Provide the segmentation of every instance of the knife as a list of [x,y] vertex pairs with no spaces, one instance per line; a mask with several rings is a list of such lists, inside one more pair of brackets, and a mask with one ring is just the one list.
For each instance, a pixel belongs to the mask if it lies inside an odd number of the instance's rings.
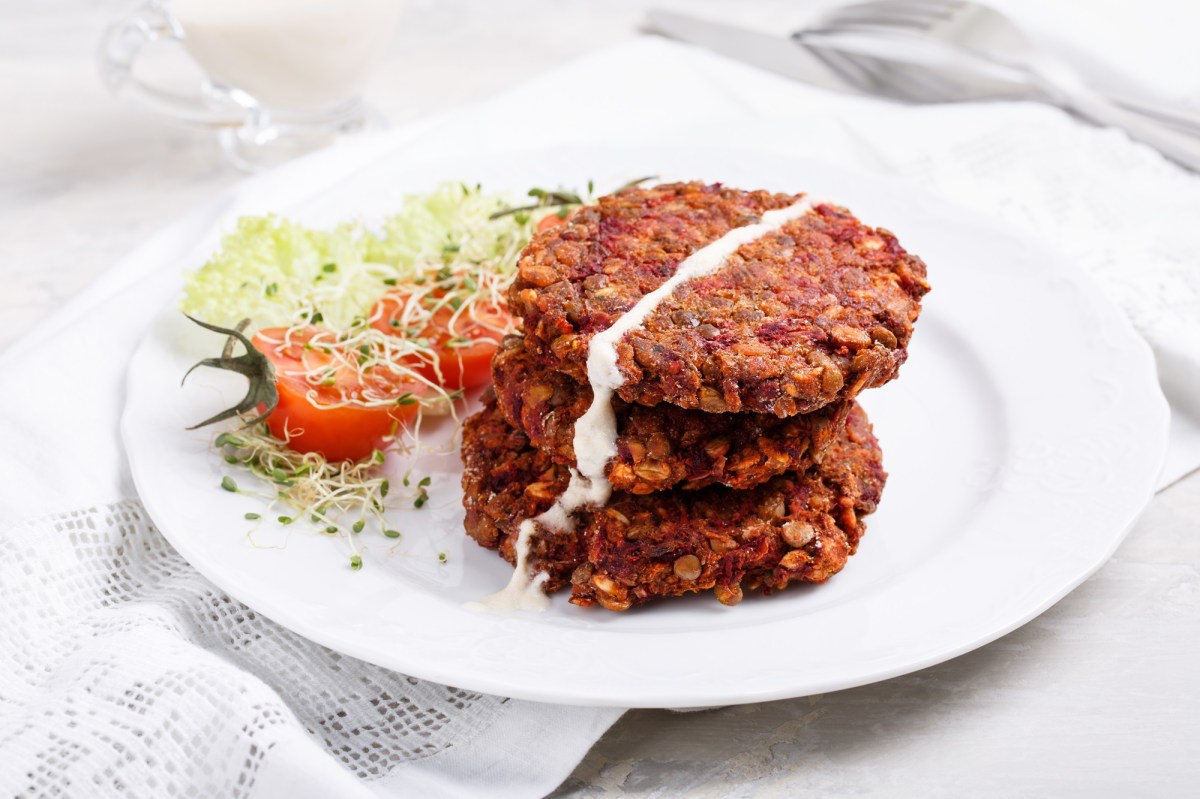
[[788,37],[783,37],[705,20],[654,8],[648,15],[648,24],[651,29],[662,34],[809,84],[842,92],[859,93],[853,84],[843,78],[807,47]]

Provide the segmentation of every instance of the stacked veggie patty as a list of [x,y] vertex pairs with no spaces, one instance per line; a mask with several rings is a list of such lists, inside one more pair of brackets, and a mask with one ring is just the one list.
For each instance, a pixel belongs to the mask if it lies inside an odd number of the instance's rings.
[[[547,591],[571,585],[572,603],[623,610],[657,597],[712,590],[725,605],[739,602],[745,591],[771,592],[794,582],[822,582],[841,569],[856,547],[885,484],[880,450],[855,395],[896,377],[927,289],[924,263],[904,250],[888,231],[869,228],[839,206],[817,202],[804,214],[738,248],[715,272],[682,283],[615,345],[622,382],[614,399],[617,453],[604,470],[615,491],[605,506],[577,509],[572,531],[540,530],[530,549],[532,568],[548,574]],[[802,197],[687,183],[621,191],[579,211],[568,223],[537,235],[524,252],[509,297],[510,309],[523,320],[524,334],[506,338],[492,363],[494,389],[463,431],[464,489],[468,534],[512,562],[519,525],[549,508],[566,487],[575,462],[574,429],[593,399],[586,368],[589,342],[672,276],[686,259],[733,229],[758,223],[765,212],[790,207]]]

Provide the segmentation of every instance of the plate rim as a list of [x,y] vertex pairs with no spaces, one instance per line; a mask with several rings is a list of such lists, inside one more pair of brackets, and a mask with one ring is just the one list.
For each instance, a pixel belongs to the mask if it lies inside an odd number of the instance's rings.
[[[547,702],[628,707],[682,707],[767,701],[854,687],[905,674],[940,663],[994,641],[1041,614],[1089,578],[1110,559],[1153,497],[1155,480],[1165,460],[1170,411],[1157,382],[1153,355],[1147,342],[1136,331],[1120,308],[1079,268],[1031,237],[1019,236],[938,198],[927,196],[923,199],[953,217],[967,217],[973,225],[1021,242],[1052,257],[1056,274],[1064,275],[1090,297],[1092,307],[1100,306],[1121,336],[1139,355],[1139,381],[1148,375],[1147,386],[1153,386],[1154,413],[1159,417],[1157,466],[1153,474],[1142,475],[1145,481],[1138,506],[1129,510],[1105,551],[1093,558],[1092,564],[1021,613],[968,639],[930,651],[925,657],[869,673],[831,678],[824,684],[809,684],[799,690],[778,685],[757,689],[741,685],[735,695],[700,695],[683,691],[665,696],[660,689],[652,697],[635,693],[614,697],[568,691],[557,686],[517,683],[485,673],[451,668],[435,673],[403,656],[383,663],[376,651],[332,637],[318,625],[261,606],[272,604],[260,600],[257,591],[232,583],[196,543],[160,522],[171,515],[158,505],[159,497],[145,491],[144,461],[133,455],[130,443],[136,422],[131,411],[138,372],[135,363],[160,315],[138,341],[126,380],[126,399],[120,427],[131,475],[146,510],[164,536],[200,573],[230,595],[284,627],[321,644],[366,661],[426,679],[512,697]],[[890,178],[853,172],[855,179],[902,185]],[[603,148],[590,143],[586,147],[620,152],[629,148]],[[692,149],[721,154],[721,148],[699,147]],[[822,165],[825,173],[849,172]],[[526,158],[531,152],[519,149],[513,154]],[[812,163],[804,159],[791,158],[797,164]]]

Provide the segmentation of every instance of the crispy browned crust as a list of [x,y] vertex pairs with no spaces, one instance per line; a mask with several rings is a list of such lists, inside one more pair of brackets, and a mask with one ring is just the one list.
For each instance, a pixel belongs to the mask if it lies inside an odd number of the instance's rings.
[[[651,408],[613,399],[618,424],[617,455],[605,471],[615,489],[643,495],[677,486],[690,490],[717,483],[740,489],[756,486],[785,471],[802,471],[820,458],[849,411],[851,402],[834,402],[812,413],[783,418],[765,414],[716,414],[664,404]],[[510,336],[502,342],[492,363],[493,385],[500,408],[508,422],[527,436],[533,446],[548,453],[558,463],[574,467],[574,424],[591,405],[592,389],[544,365],[527,350],[522,336]]]
[[[810,213],[740,249],[720,271],[683,284],[618,345],[619,366],[627,381],[618,392],[624,400],[651,406],[663,402],[715,412],[755,412],[786,416],[807,412],[892,379],[903,362],[922,296],[928,291],[923,261],[907,253],[889,231],[867,227],[842,207],[821,203]],[[588,341],[674,273],[682,259],[734,228],[758,222],[765,211],[789,206],[803,196],[740,191],[716,185],[684,183],[621,191],[577,212],[568,224],[538,234],[524,252],[510,294],[510,306],[523,320],[531,349],[549,365],[585,383]]]
[[[823,582],[842,568],[866,529],[861,519],[876,508],[885,479],[880,452],[864,412],[856,404],[822,462],[805,472],[783,474],[758,487],[740,491],[718,486],[687,492],[676,490],[642,496],[616,491],[606,508],[578,510],[573,533],[542,532],[535,540],[531,559],[535,569],[548,573],[547,590],[554,591],[571,582],[573,604],[623,610],[655,598],[711,590],[724,604],[736,604],[747,589],[768,593],[794,582]],[[484,546],[495,548],[512,563],[519,523],[547,509],[568,483],[568,470],[528,444],[528,440],[507,423],[489,392],[484,410],[466,421],[463,432],[464,490],[468,534]]]
[[[494,392],[489,388],[484,395],[485,409],[465,420],[462,431],[463,486],[466,533],[485,548],[497,549],[505,560],[515,564],[515,543],[520,522],[538,515],[548,509],[568,480],[566,470],[553,462],[549,455],[530,446],[527,437],[507,424],[496,406]],[[536,536],[531,544],[531,561],[548,574],[547,593],[562,589],[586,553],[581,539],[575,536]]]

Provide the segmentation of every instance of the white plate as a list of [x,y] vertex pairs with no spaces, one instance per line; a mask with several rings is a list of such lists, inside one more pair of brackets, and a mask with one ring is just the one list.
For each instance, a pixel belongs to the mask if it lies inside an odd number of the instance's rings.
[[382,215],[395,208],[401,196],[451,178],[519,192],[532,185],[614,185],[643,174],[722,181],[735,186],[809,191],[843,202],[867,222],[894,230],[904,245],[927,260],[932,287],[900,380],[862,397],[881,441],[890,478],[879,511],[868,519],[868,533],[846,569],[824,585],[792,589],[727,608],[705,595],[620,614],[571,606],[559,595],[548,612],[500,617],[468,611],[461,605],[503,586],[511,567],[463,536],[453,458],[432,459],[421,468],[440,473],[432,506],[393,519],[406,534],[398,548],[381,536],[362,535],[366,563],[359,573],[347,569],[344,544],[305,529],[265,527],[251,542],[243,512],[262,509],[256,500],[219,490],[224,465],[208,446],[213,432],[183,428],[238,399],[243,384],[214,372],[196,373],[182,391],[178,379],[193,362],[220,345],[167,309],[133,357],[122,429],[138,491],[161,531],[194,566],[228,593],[281,624],[334,649],[422,678],[501,695],[554,702],[625,706],[705,706],[791,697],[865,684],[935,664],[989,642],[1036,616],[1080,583],[1107,559],[1148,501],[1165,451],[1168,414],[1149,350],[1099,291],[1044,249],[891,182],[832,170],[815,163],[712,150],[568,148],[419,166],[387,159],[302,203],[281,196],[278,211],[315,223]]

